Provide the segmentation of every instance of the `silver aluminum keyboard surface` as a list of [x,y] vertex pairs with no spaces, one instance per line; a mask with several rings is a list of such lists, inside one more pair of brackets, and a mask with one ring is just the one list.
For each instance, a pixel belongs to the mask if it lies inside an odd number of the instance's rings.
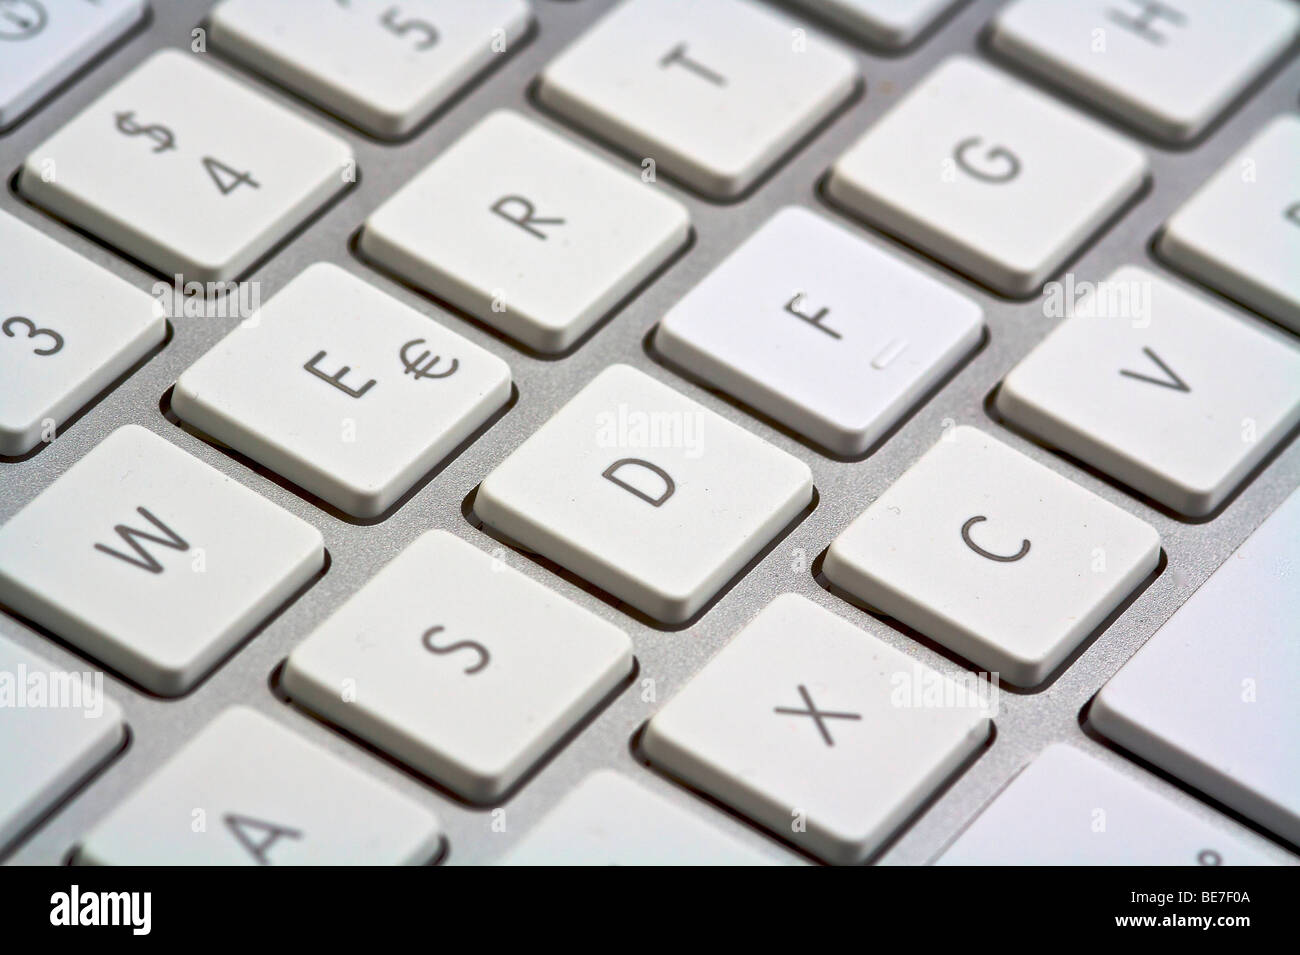
[[[500,856],[586,773],[609,766],[778,859],[802,858],[748,823],[663,778],[638,760],[630,743],[639,727],[767,602],[782,592],[802,593],[945,673],[961,673],[961,664],[872,618],[821,588],[808,567],[837,534],[936,440],[946,423],[975,424],[1156,527],[1169,560],[1153,583],[1044,692],[1002,694],[993,744],[876,858],[880,864],[921,864],[933,858],[1004,784],[1050,742],[1071,740],[1136,778],[1147,772],[1083,731],[1079,715],[1094,693],[1300,482],[1300,442],[1292,441],[1212,521],[1185,523],[1000,426],[985,411],[985,397],[1050,328],[1039,301],[1009,302],[882,235],[854,226],[878,245],[980,302],[990,332],[986,346],[865,461],[833,461],[664,367],[646,352],[643,341],[664,312],[778,208],[793,202],[846,221],[819,198],[818,180],[852,141],[943,58],[960,51],[990,59],[980,35],[1003,0],[969,0],[901,56],[872,53],[810,18],[791,12],[811,30],[835,37],[857,60],[866,89],[741,202],[717,205],[661,177],[661,186],[689,206],[696,234],[693,245],[577,350],[561,360],[540,360],[369,268],[350,251],[350,239],[370,213],[491,108],[510,107],[542,120],[575,142],[634,171],[637,165],[542,112],[529,98],[530,83],[547,63],[615,0],[532,0],[538,27],[507,59],[411,138],[394,146],[375,141],[211,53],[210,58],[263,94],[350,140],[358,159],[360,183],[252,273],[265,302],[310,262],[333,261],[502,357],[513,369],[519,398],[510,411],[385,521],[370,526],[346,522],[166,420],[159,402],[178,376],[230,330],[239,319],[175,318],[169,343],[48,447],[20,462],[0,462],[0,523],[9,518],[114,429],[140,423],[321,529],[331,558],[327,573],[190,694],[173,702],[150,697],[109,673],[105,690],[122,706],[131,734],[128,748],[17,845],[5,862],[60,864],[90,827],[227,705],[247,703],[433,809],[445,825],[449,864],[490,862]],[[640,664],[637,679],[570,739],[505,803],[505,832],[495,831],[493,811],[469,806],[278,699],[271,676],[293,647],[417,535],[441,527],[488,547],[495,546],[463,513],[462,502],[490,470],[600,370],[617,361],[637,366],[808,463],[819,495],[816,507],[689,630],[657,631],[517,552],[506,551],[511,564],[629,632]],[[1146,148],[1153,169],[1150,189],[1068,267],[1080,279],[1097,280],[1124,263],[1170,273],[1149,249],[1159,225],[1266,120],[1298,107],[1300,63],[1294,47],[1208,135],[1189,150],[1157,147],[1110,123]],[[12,176],[27,153],[156,48],[186,47],[212,0],[153,0],[151,18],[9,133],[0,135],[0,164],[10,182],[0,207],[147,291],[158,278],[25,203],[12,191]],[[84,657],[2,613],[0,633],[70,670],[96,667]],[[1284,864],[1300,858],[1186,792],[1174,800],[1204,818],[1215,818]],[[653,678],[657,703],[642,701],[641,681]]]

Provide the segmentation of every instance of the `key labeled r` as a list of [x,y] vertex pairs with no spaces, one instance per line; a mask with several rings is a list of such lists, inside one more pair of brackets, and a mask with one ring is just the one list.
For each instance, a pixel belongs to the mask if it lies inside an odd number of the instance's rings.
[[545,242],[549,236],[542,226],[559,226],[565,224],[565,219],[556,217],[543,217],[536,215],[536,205],[525,197],[517,195],[507,195],[497,200],[490,208],[492,212]]

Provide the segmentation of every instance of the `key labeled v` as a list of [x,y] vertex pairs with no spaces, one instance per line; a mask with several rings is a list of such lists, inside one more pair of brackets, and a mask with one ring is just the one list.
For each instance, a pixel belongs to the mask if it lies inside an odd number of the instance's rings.
[[1149,347],[1142,348],[1144,354],[1154,362],[1164,374],[1163,378],[1150,376],[1122,368],[1119,373],[1125,376],[1177,391],[1190,392],[1190,388],[1184,380],[1179,376]]
[[179,551],[188,551],[189,544],[145,508],[141,506],[135,510],[166,536],[162,537],[122,524],[115,525],[114,531],[138,555],[134,557],[100,543],[94,545],[95,549],[104,552],[125,562],[154,574],[161,574],[164,569],[154,556],[139,542],[146,541]]

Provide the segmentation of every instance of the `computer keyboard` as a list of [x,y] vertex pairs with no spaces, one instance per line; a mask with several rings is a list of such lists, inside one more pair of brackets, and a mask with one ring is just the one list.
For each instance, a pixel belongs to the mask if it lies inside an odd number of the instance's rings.
[[1300,338],[1300,5],[1290,0],[182,0],[0,0],[0,341],[0,860],[10,863],[1300,864]]

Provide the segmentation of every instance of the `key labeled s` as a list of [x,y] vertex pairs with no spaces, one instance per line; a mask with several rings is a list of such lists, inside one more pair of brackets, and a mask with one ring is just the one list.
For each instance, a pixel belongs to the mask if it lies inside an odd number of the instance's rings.
[[481,644],[474,641],[464,640],[453,642],[441,647],[435,643],[434,638],[446,629],[440,625],[436,625],[427,629],[422,636],[422,643],[426,650],[437,655],[445,655],[460,652],[472,652],[478,656],[478,662],[464,670],[464,674],[471,675],[475,674],[486,668],[490,660],[489,651]]

